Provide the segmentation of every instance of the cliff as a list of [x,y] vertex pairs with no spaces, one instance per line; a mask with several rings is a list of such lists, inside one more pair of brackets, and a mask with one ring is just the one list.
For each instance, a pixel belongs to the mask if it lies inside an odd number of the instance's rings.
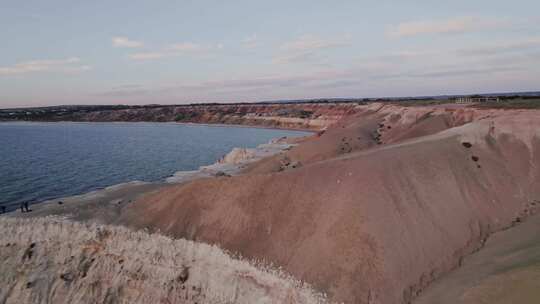
[[25,109],[0,112],[0,118],[15,120],[48,121],[120,122],[170,122],[220,124],[231,124],[282,128],[319,130],[328,127],[343,117],[355,111],[358,103],[281,103],[269,104],[261,103],[259,104],[221,104],[162,106],[81,106]]
[[[218,175],[156,189],[141,195],[120,206],[100,198],[94,215],[103,221],[153,231],[177,238],[212,244],[254,260],[263,260],[279,267],[337,302],[378,304],[411,303],[433,282],[462,265],[465,258],[481,249],[493,233],[513,227],[537,212],[540,196],[540,110],[515,110],[479,109],[455,105],[416,106],[404,107],[396,105],[376,103],[350,106],[343,116],[289,150],[250,164],[240,176]],[[25,297],[21,286],[28,278],[14,279],[18,260],[5,256],[9,262],[1,272],[8,274],[9,282],[18,282],[10,288],[14,297]],[[250,151],[236,150],[221,161],[234,163],[250,157]],[[237,293],[245,295],[248,303],[261,295],[248,285],[239,285]],[[126,280],[126,273],[114,277],[104,276],[106,284],[100,285],[100,296],[107,293],[109,284]],[[31,240],[21,228],[10,230],[14,223],[9,221],[4,239],[10,239],[19,234],[26,240]],[[216,275],[208,269],[204,277],[219,276],[224,265],[237,263],[225,258],[222,264],[210,264],[210,268],[219,270]],[[93,288],[89,281],[81,281],[80,290],[67,286],[64,292],[85,294],[84,288]],[[23,256],[30,245],[25,241],[12,256]],[[159,243],[151,256],[170,251],[163,243]],[[159,294],[159,282],[148,289],[148,294]],[[24,271],[39,271],[39,262]],[[274,301],[287,303],[279,292]],[[115,246],[123,246],[124,238],[117,238]],[[140,299],[130,295],[125,298],[136,302]],[[44,281],[56,283],[55,275]],[[38,225],[30,227],[39,231],[45,230]],[[52,250],[42,254],[50,259]],[[146,241],[137,237],[144,249]],[[148,239],[161,239],[158,233]],[[71,239],[64,237],[61,242],[70,243]],[[75,240],[81,237],[75,232]]]
[[500,110],[482,110],[455,106],[413,107],[374,104],[361,107],[319,135],[286,152],[254,164],[244,176],[202,179],[145,196],[129,206],[119,222],[136,227],[152,227],[174,236],[212,243],[251,258],[265,259],[282,267],[298,278],[329,294],[331,300],[349,303],[409,303],[434,280],[460,265],[462,258],[481,248],[489,234],[511,226],[533,212],[532,203],[540,198],[540,111]]

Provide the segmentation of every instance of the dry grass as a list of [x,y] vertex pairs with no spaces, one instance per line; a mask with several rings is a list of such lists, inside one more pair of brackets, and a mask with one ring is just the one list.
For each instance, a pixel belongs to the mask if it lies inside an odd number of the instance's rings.
[[49,218],[22,219],[0,218],[0,229],[2,233],[0,240],[0,303],[294,303],[324,303],[325,299],[310,288],[278,270],[235,259],[215,246],[183,240],[174,240],[161,235],[136,232],[120,227],[101,226],[95,224],[77,223],[49,217]]

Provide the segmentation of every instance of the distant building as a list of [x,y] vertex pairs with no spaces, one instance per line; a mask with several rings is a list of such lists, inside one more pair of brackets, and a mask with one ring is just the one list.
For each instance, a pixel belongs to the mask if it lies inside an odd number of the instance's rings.
[[467,97],[460,97],[456,98],[456,103],[464,103],[462,104],[469,103],[474,103],[493,102],[499,102],[501,98],[497,97],[479,96],[469,96]]

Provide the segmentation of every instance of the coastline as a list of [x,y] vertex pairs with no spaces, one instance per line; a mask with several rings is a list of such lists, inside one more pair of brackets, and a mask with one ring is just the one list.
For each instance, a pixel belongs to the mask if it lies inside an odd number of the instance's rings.
[[162,122],[164,123],[168,123],[184,125],[208,126],[209,127],[225,127],[248,128],[263,129],[278,130],[295,131],[312,133],[314,134],[324,129],[302,128],[289,128],[276,126],[272,126],[241,124],[234,124],[212,123],[204,123],[182,122]]
[[228,153],[214,163],[206,166],[201,166],[198,170],[186,171],[177,171],[172,176],[165,179],[165,182],[172,184],[177,184],[190,181],[201,178],[217,176],[233,176],[241,174],[243,169],[245,169],[248,165],[258,161],[264,158],[269,157],[290,149],[296,145],[296,144],[287,143],[288,137],[281,137],[283,138],[272,139],[269,143],[261,144],[254,148],[234,148]]
[[[202,166],[198,170],[177,172],[170,181],[152,185],[132,183],[109,187],[107,191],[75,197],[73,201],[59,205],[51,201],[51,208],[20,215],[24,217],[55,215],[70,219],[119,225],[176,238],[184,238],[220,245],[228,251],[253,259],[263,259],[284,268],[288,273],[307,282],[337,302],[362,300],[376,295],[381,303],[411,302],[438,281],[462,266],[468,257],[484,250],[484,246],[498,231],[525,222],[540,199],[529,201],[538,196],[536,171],[522,170],[535,161],[539,147],[537,112],[458,109],[450,111],[439,107],[406,108],[390,105],[378,108],[366,107],[362,113],[338,123],[319,136],[301,142],[298,147],[254,164],[255,168],[241,171],[242,164],[258,160],[257,153],[249,149],[235,149],[212,165]],[[338,289],[325,284],[337,278],[343,282]],[[398,247],[399,256],[380,249]],[[515,187],[514,180],[532,187],[524,189]],[[336,255],[334,248],[348,248]],[[306,275],[303,269],[313,269],[314,273]],[[358,269],[348,274],[341,269]],[[380,263],[380,267],[361,268]],[[367,290],[357,290],[360,283]],[[301,165],[284,167],[284,163]],[[456,177],[456,183],[445,182]],[[511,166],[501,168],[501,162]],[[475,210],[486,210],[479,215]]]
[[25,120],[0,120],[0,124],[5,123],[19,123],[23,124],[28,123],[33,123],[40,124],[38,123],[49,124],[65,123],[82,124],[163,124],[178,125],[195,126],[218,127],[245,128],[262,129],[275,130],[294,131],[312,133],[314,134],[325,129],[323,128],[319,129],[313,128],[297,128],[273,126],[260,125],[238,124],[210,123],[184,122],[177,122],[165,121],[161,122],[157,121],[74,121],[70,120],[54,121]]
[[[130,203],[140,196],[166,187],[173,186],[203,178],[234,176],[241,174],[248,165],[292,148],[295,144],[286,142],[292,139],[300,139],[308,135],[301,136],[274,138],[267,143],[261,144],[253,148],[242,148],[236,147],[211,164],[204,165],[195,170],[177,171],[171,175],[156,181],[144,181],[134,180],[97,188],[83,193],[67,196],[62,196],[40,200],[30,205],[31,212],[25,213],[20,212],[17,204],[7,204],[11,210],[7,211],[4,215],[18,217],[31,217],[53,215],[60,215],[80,220],[87,220],[94,217],[89,213],[112,213],[117,214],[125,205]],[[251,126],[245,126],[189,123],[185,125],[197,126],[202,125],[213,127],[236,127],[251,128]],[[104,223],[113,220],[109,216],[105,216]],[[31,123],[61,123],[59,122],[38,122],[32,121]],[[72,123],[96,123],[94,122],[68,122]],[[269,127],[261,127],[261,129],[278,129]],[[82,213],[77,209],[85,209]],[[165,122],[171,124],[177,124],[173,122]],[[117,122],[121,123],[133,123],[131,122]],[[313,131],[301,131],[313,133]],[[155,123],[153,122],[141,122],[145,123]],[[287,129],[293,131],[301,130]]]

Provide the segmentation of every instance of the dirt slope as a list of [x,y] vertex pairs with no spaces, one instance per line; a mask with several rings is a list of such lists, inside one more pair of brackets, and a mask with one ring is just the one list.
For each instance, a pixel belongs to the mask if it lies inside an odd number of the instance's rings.
[[[540,303],[540,215],[536,215],[512,228],[495,234],[489,238],[482,250],[466,258],[461,267],[439,280],[425,291],[414,304],[473,304]],[[540,202],[532,202],[534,208],[540,208]]]
[[[436,278],[459,265],[462,257],[478,249],[489,234],[511,224],[527,210],[529,202],[540,195],[540,111],[499,111],[436,107],[406,108],[374,104],[366,107],[311,141],[251,169],[251,173],[243,176],[206,179],[175,187],[144,197],[134,203],[119,221],[137,227],[150,227],[171,235],[214,243],[249,257],[262,258],[275,263],[299,278],[330,294],[332,300],[354,303],[407,303]],[[342,150],[344,136],[349,143],[350,149]]]

